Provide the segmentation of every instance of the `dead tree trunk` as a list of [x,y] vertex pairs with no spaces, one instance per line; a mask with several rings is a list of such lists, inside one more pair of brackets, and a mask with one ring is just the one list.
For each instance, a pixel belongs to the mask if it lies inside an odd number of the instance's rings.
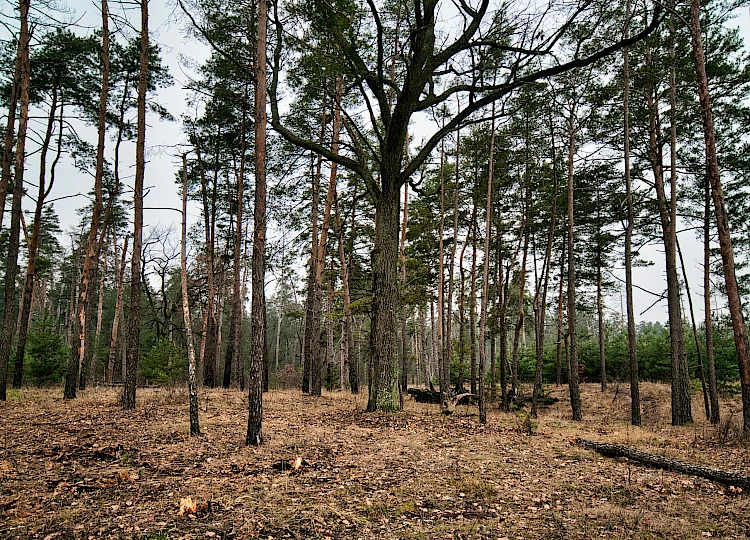
[[602,443],[576,438],[576,444],[608,457],[625,457],[653,468],[668,470],[708,479],[726,485],[740,487],[744,489],[750,488],[750,477],[735,472],[701,466],[662,456],[648,453],[624,446],[615,444]]
[[197,377],[196,372],[196,359],[193,340],[187,282],[187,264],[186,247],[187,225],[187,193],[188,189],[187,174],[187,156],[183,153],[182,158],[183,168],[182,205],[181,240],[181,294],[185,332],[185,337],[188,355],[188,373],[190,436],[196,436],[200,435],[198,408]]

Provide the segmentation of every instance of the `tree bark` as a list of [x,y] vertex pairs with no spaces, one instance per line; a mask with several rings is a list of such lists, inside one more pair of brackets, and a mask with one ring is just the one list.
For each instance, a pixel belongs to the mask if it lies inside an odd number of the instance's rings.
[[266,342],[265,268],[266,214],[266,50],[267,28],[267,0],[258,0],[258,13],[255,76],[255,185],[254,220],[251,286],[252,290],[251,311],[251,326],[252,346],[250,362],[250,375],[248,379],[248,427],[245,441],[246,445],[259,445],[263,442],[262,425],[262,373],[267,361]]
[[440,167],[439,171],[440,181],[440,215],[438,259],[438,289],[437,293],[439,349],[439,366],[440,401],[442,414],[448,414],[448,394],[450,383],[450,351],[445,341],[446,337],[445,332],[447,324],[445,320],[445,304],[444,291],[445,287],[444,264],[445,255],[444,250],[445,206],[444,149],[444,141],[442,141],[440,152]]
[[601,392],[605,392],[607,388],[606,357],[605,352],[604,317],[603,307],[602,262],[601,228],[600,213],[601,204],[598,189],[597,191],[597,222],[599,229],[597,233],[596,275],[596,301],[598,332],[598,340],[600,372],[600,380]]
[[744,489],[750,488],[750,477],[734,472],[697,465],[654,454],[644,452],[620,445],[614,444],[602,443],[576,438],[576,444],[608,457],[624,457],[654,468],[674,471],[704,478],[726,485],[742,487]]
[[17,63],[20,67],[20,116],[15,158],[15,172],[12,182],[12,203],[5,278],[5,301],[2,331],[0,337],[0,401],[6,401],[7,382],[10,353],[17,320],[16,313],[16,286],[17,264],[20,242],[20,225],[22,206],[25,147],[29,113],[30,66],[29,57],[29,44],[30,40],[28,18],[30,0],[19,0],[21,26],[19,35]]
[[511,373],[511,386],[514,396],[518,388],[518,358],[520,342],[524,330],[525,314],[524,303],[527,259],[529,243],[530,197],[530,188],[527,175],[524,175],[524,187],[525,193],[523,205],[523,218],[521,227],[523,240],[522,259],[519,276],[518,316],[514,330],[512,354]]
[[119,336],[118,332],[123,303],[124,273],[129,237],[125,237],[123,245],[121,259],[118,267],[116,249],[117,243],[116,236],[113,235],[113,244],[115,247],[115,270],[117,277],[117,287],[115,311],[113,317],[107,372],[107,383],[112,384],[114,380],[114,371],[119,341]]
[[555,365],[556,377],[556,386],[562,385],[562,351],[564,340],[563,322],[564,290],[565,277],[564,274],[567,245],[567,242],[563,242],[563,248],[561,252],[559,270],[559,281],[557,311],[557,333]]
[[558,186],[558,175],[556,157],[556,149],[554,135],[554,127],[550,113],[550,128],[553,182],[551,214],[542,272],[541,283],[537,283],[534,301],[535,323],[535,350],[536,356],[534,390],[533,388],[531,416],[537,418],[538,398],[542,391],[543,380],[542,374],[544,351],[544,335],[547,300],[550,271],[552,263],[552,249],[554,242],[556,226]]
[[[323,282],[327,250],[327,243],[329,232],[331,215],[337,179],[337,164],[332,161],[331,166],[323,217],[320,233],[320,239],[317,248],[317,261],[315,265],[315,282],[314,286],[315,300],[313,307],[317,310],[313,317],[312,339],[320,339],[320,327],[322,315],[322,302]],[[323,356],[320,352],[318,344],[311,348],[311,360],[310,395],[321,396],[323,377]],[[334,103],[333,129],[331,149],[334,155],[338,155],[341,120],[342,78],[337,76]]]
[[10,94],[8,104],[8,114],[2,154],[2,172],[0,178],[0,228],[2,228],[8,190],[8,186],[12,186],[13,147],[15,128],[16,115],[22,84],[22,68],[24,60],[24,38],[28,47],[28,12],[30,0],[19,0],[19,4],[21,20],[21,30],[25,26],[26,36],[20,33],[12,80],[10,87]]
[[397,272],[398,237],[400,202],[400,191],[395,179],[395,171],[400,169],[400,153],[395,157],[396,163],[389,169],[385,169],[382,178],[382,193],[376,202],[376,228],[378,232],[372,255],[373,287],[373,311],[370,341],[372,354],[371,359],[368,402],[367,411],[394,412],[399,409],[398,368],[396,349],[396,315],[399,304],[396,276]]
[[[630,380],[631,408],[631,423],[635,426],[641,425],[641,415],[639,381],[639,371],[637,353],[637,339],[635,323],[635,315],[633,299],[632,257],[632,239],[635,220],[632,190],[630,159],[630,132],[629,109],[630,75],[629,66],[629,47],[624,47],[623,52],[623,118],[623,140],[624,169],[626,188],[627,223],[625,231],[625,269],[628,348]],[[630,0],[626,0],[626,6],[624,36],[627,40],[629,30],[631,7]]]
[[582,420],[581,402],[579,385],[577,336],[576,321],[576,277],[575,254],[574,225],[574,167],[575,145],[575,122],[576,108],[574,103],[570,109],[568,141],[568,177],[567,196],[568,212],[567,243],[568,255],[567,304],[568,326],[567,335],[570,340],[569,373],[568,382],[573,420]]
[[706,178],[705,187],[704,226],[704,285],[703,289],[704,299],[704,320],[706,351],[708,373],[711,417],[710,422],[717,425],[720,421],[720,413],[715,365],[714,344],[714,335],[712,318],[711,299],[710,266],[710,216],[711,202],[710,183]]
[[486,343],[487,313],[489,290],[489,271],[492,228],[492,198],[494,167],[495,133],[495,106],[493,102],[491,113],[491,136],[487,188],[485,222],[484,254],[482,292],[482,297],[480,303],[479,346],[478,384],[479,400],[479,422],[485,424],[487,420],[486,415],[486,401],[484,383],[484,370],[486,363]]
[[[201,362],[203,366],[203,384],[212,389],[216,384],[218,375],[215,370],[216,332],[216,322],[215,307],[216,295],[214,257],[216,201],[219,162],[217,157],[214,174],[212,195],[209,200],[208,181],[202,161],[200,140],[196,135],[193,142],[195,147],[201,185],[201,194],[203,206],[203,216],[206,247],[207,299],[201,349]],[[217,139],[222,135],[219,129]]]
[[700,0],[691,0],[690,18],[691,40],[696,69],[697,84],[704,135],[708,177],[710,182],[718,233],[730,313],[737,354],[737,358],[742,391],[743,413],[743,433],[750,434],[750,361],[748,357],[748,344],[745,324],[735,271],[734,256],[718,162],[709,88],[701,35],[700,12]]
[[[75,399],[80,367],[85,367],[86,349],[87,315],[90,302],[89,288],[92,269],[98,254],[97,239],[99,233],[103,202],[104,151],[105,143],[107,104],[109,89],[109,20],[107,0],[102,0],[101,8],[102,14],[102,75],[99,104],[98,119],[98,136],[94,188],[95,198],[83,267],[80,278],[76,323],[77,334],[75,338],[71,357],[69,361],[65,384],[64,399]],[[81,373],[85,385],[85,368]]]
[[[656,102],[651,88],[647,93],[647,99],[650,112],[649,117],[649,157],[652,167],[665,249],[665,257],[667,280],[667,293],[671,349],[671,393],[672,425],[681,425],[692,422],[690,391],[679,295],[679,285],[676,264],[676,207],[668,203],[665,192],[663,159],[661,145],[661,133]],[[676,178],[672,178],[672,192],[676,195]]]
[[243,230],[244,180],[245,171],[246,133],[245,109],[243,106],[241,135],[240,164],[236,184],[236,201],[237,205],[233,260],[233,289],[232,308],[228,341],[225,356],[225,368],[223,378],[223,388],[229,388],[231,381],[232,364],[236,366],[235,375],[240,388],[244,390],[244,381],[240,369],[240,332],[243,311],[242,306],[244,300],[242,296],[241,263]]
[[357,394],[359,390],[358,371],[356,366],[352,366],[352,362],[354,353],[353,330],[352,315],[350,308],[351,301],[349,283],[349,267],[345,251],[344,242],[344,231],[338,204],[338,199],[334,193],[335,210],[337,225],[340,263],[343,295],[343,311],[344,313],[342,331],[342,350],[346,369],[348,376],[348,383],[353,394]]
[[[477,377],[478,377],[476,333],[476,280],[477,266],[476,262],[477,256],[477,226],[476,222],[478,205],[474,202],[473,207],[470,227],[472,232],[472,258],[469,307],[470,313],[469,319],[470,331],[470,369],[471,377],[470,390],[472,394],[477,394]],[[494,373],[490,372],[490,377],[494,388],[494,384],[495,377]],[[496,284],[493,284],[493,288],[496,288]],[[490,363],[494,365],[494,360]]]
[[710,420],[711,416],[710,404],[707,387],[702,354],[696,321],[694,313],[693,303],[683,257],[680,245],[678,240],[676,245],[682,273],[691,321],[691,327],[696,348],[697,362],[697,369],[698,377],[701,383],[701,387],[704,400],[704,407],[706,418]]
[[191,317],[189,303],[187,280],[187,262],[186,247],[187,225],[187,193],[188,189],[187,174],[187,157],[183,152],[182,159],[183,166],[182,203],[181,242],[181,295],[188,359],[189,418],[191,436],[200,436],[196,367],[196,359],[192,334]]
[[[312,175],[311,232],[311,245],[310,266],[308,280],[305,323],[304,360],[302,384],[302,393],[310,393],[317,382],[312,380],[314,377],[313,372],[318,369],[320,360],[319,355],[321,297],[322,292],[317,281],[319,254],[318,221],[320,182],[322,163],[322,155],[318,154],[316,167]],[[326,101],[324,92],[322,108],[322,114],[320,140],[321,145],[325,137],[326,117]]]
[[[402,408],[404,396],[408,387],[408,346],[407,323],[407,310],[406,303],[403,298],[407,281],[405,247],[408,218],[408,192],[409,186],[405,183],[404,188],[403,217],[401,227],[400,256],[402,300],[400,307],[401,339],[400,391],[400,403]],[[404,153],[408,156],[408,150]]]
[[141,10],[140,51],[140,65],[137,104],[136,166],[134,185],[134,228],[131,267],[130,310],[128,320],[128,347],[126,377],[123,395],[123,409],[134,409],[136,405],[136,394],[137,372],[140,358],[141,264],[143,213],[143,185],[145,169],[146,94],[147,90],[149,41],[148,28],[148,0],[140,0]]
[[[452,325],[453,317],[452,312],[454,288],[455,261],[458,242],[458,215],[459,211],[460,149],[460,129],[457,130],[456,149],[455,173],[453,215],[453,235],[449,266],[448,295],[446,309],[446,344],[449,356],[452,356],[453,345],[452,341]],[[460,353],[458,360],[458,375],[457,388],[463,387],[463,378],[462,374],[463,366],[463,357]],[[457,109],[460,110],[460,100],[457,104]],[[462,339],[459,333],[459,340]]]
[[[22,304],[19,321],[19,332],[15,358],[13,384],[13,388],[20,389],[22,382],[26,342],[31,316],[31,309],[36,277],[36,261],[38,253],[41,228],[42,213],[45,200],[54,184],[55,174],[54,168],[60,156],[60,144],[58,144],[58,153],[52,165],[49,187],[46,186],[46,159],[53,131],[58,98],[57,87],[53,92],[46,132],[40,152],[40,172],[31,240],[28,247],[28,260],[22,299]],[[62,125],[60,136],[62,139]]]

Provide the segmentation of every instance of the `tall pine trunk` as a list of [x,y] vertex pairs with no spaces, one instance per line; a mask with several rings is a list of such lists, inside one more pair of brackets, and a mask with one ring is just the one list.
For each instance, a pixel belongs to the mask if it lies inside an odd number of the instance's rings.
[[450,360],[448,348],[445,343],[446,337],[445,332],[447,325],[446,321],[444,289],[445,289],[444,262],[445,257],[444,248],[445,208],[445,183],[444,166],[445,146],[442,140],[440,152],[440,166],[439,170],[440,182],[440,215],[438,255],[438,289],[437,294],[439,350],[439,377],[441,410],[444,414],[448,414],[448,393],[450,382]]
[[484,370],[486,363],[486,345],[487,313],[489,294],[489,273],[492,226],[492,196],[494,169],[495,132],[495,105],[493,101],[491,116],[491,135],[486,202],[484,252],[482,287],[482,297],[480,303],[479,344],[478,386],[479,398],[479,422],[485,424],[487,420],[486,415],[486,400],[484,384]]
[[64,399],[72,399],[76,397],[76,391],[79,378],[79,368],[84,367],[81,372],[85,388],[86,340],[88,308],[92,298],[89,292],[92,269],[98,254],[97,242],[103,205],[104,150],[105,144],[107,104],[109,89],[109,21],[107,0],[103,0],[101,5],[102,17],[102,74],[99,103],[98,120],[98,136],[94,187],[95,197],[94,206],[91,218],[83,269],[80,278],[76,323],[77,334],[74,334],[74,344],[71,357],[69,361],[65,384]]
[[535,325],[535,351],[536,355],[535,374],[531,413],[532,417],[537,417],[538,399],[542,391],[543,380],[542,374],[544,351],[544,336],[547,299],[550,271],[552,263],[552,248],[554,243],[557,213],[558,177],[556,158],[556,149],[554,135],[554,126],[550,114],[550,128],[553,182],[552,199],[552,206],[546,247],[542,270],[541,283],[537,283],[534,301]]
[[131,267],[130,310],[128,320],[128,344],[127,365],[122,404],[124,409],[134,409],[136,404],[136,393],[137,373],[140,359],[141,265],[143,214],[143,187],[145,168],[146,92],[147,92],[149,39],[148,32],[148,0],[140,0],[141,10],[140,51],[140,63],[137,105],[136,170],[134,182],[134,228]]
[[0,401],[6,401],[7,380],[11,345],[17,321],[16,312],[16,287],[17,265],[20,242],[20,226],[22,206],[25,146],[29,115],[30,66],[29,57],[29,43],[30,39],[28,19],[30,0],[19,0],[20,16],[21,25],[18,44],[17,63],[20,67],[20,116],[15,158],[15,172],[12,182],[12,203],[5,278],[5,302],[2,329],[0,335]]
[[[20,388],[22,383],[26,341],[30,322],[32,301],[36,277],[36,263],[39,247],[42,213],[45,200],[54,184],[55,174],[55,166],[59,160],[61,147],[59,143],[56,158],[53,162],[49,186],[46,185],[46,159],[53,132],[58,98],[57,88],[54,88],[45,136],[40,153],[40,171],[32,234],[28,249],[28,260],[22,299],[22,304],[19,322],[19,332],[15,358],[13,384],[13,388]],[[60,143],[62,138],[62,126],[61,124]]]
[[698,91],[705,142],[706,162],[715,212],[729,307],[737,353],[737,358],[742,391],[743,413],[743,430],[745,434],[750,433],[750,361],[748,357],[748,346],[747,335],[735,270],[734,256],[718,162],[709,88],[701,35],[700,12],[700,0],[691,0],[690,18],[691,40],[696,69]]
[[110,345],[107,366],[107,383],[111,385],[114,381],[114,372],[119,342],[119,331],[121,315],[123,307],[124,274],[129,237],[125,237],[123,245],[121,258],[118,265],[117,250],[116,251],[117,242],[116,236],[113,235],[113,246],[115,246],[115,271],[117,278],[117,286],[115,310],[113,317]]
[[189,416],[191,437],[200,435],[196,366],[196,358],[193,341],[187,282],[187,264],[186,247],[187,225],[187,193],[188,189],[187,174],[187,156],[183,153],[182,158],[183,167],[182,200],[181,245],[180,261],[181,265],[181,295],[183,314],[183,319],[185,327],[185,335],[188,357]]
[[710,255],[710,218],[711,202],[710,183],[706,178],[705,187],[704,220],[704,268],[703,283],[704,305],[704,317],[705,339],[711,414],[710,421],[714,425],[720,423],[720,413],[715,365],[714,342],[714,334],[712,317],[711,300]]
[[[664,172],[660,122],[658,116],[658,104],[654,97],[653,88],[646,92],[649,109],[649,159],[651,163],[661,223],[663,241],[665,249],[665,258],[667,281],[667,294],[671,349],[671,397],[672,425],[680,425],[692,422],[690,391],[679,294],[679,286],[676,262],[676,207],[667,200],[664,181]],[[676,178],[672,178],[672,190],[676,197]]]
[[[633,299],[632,258],[632,240],[635,218],[632,191],[632,185],[630,159],[630,132],[629,109],[630,80],[629,61],[629,48],[625,47],[623,51],[623,118],[623,149],[626,190],[627,222],[625,233],[625,275],[628,347],[631,405],[631,424],[637,426],[641,425],[641,415],[639,381],[639,371],[637,353],[637,340]],[[626,0],[626,7],[624,36],[626,40],[629,34],[630,14],[630,0]]]
[[250,373],[248,379],[248,427],[245,441],[246,445],[259,445],[263,442],[262,423],[263,394],[262,389],[263,369],[267,362],[266,343],[265,267],[266,215],[266,53],[267,27],[267,0],[258,0],[258,8],[255,75],[255,104],[255,189],[251,287],[252,291],[251,308],[251,338]]
[[[230,387],[232,366],[235,365],[235,377],[241,389],[244,390],[244,378],[240,368],[240,348],[241,328],[243,311],[242,307],[243,301],[241,271],[243,227],[244,184],[246,141],[246,128],[245,109],[243,106],[241,135],[240,162],[239,171],[237,175],[235,196],[237,208],[236,213],[236,222],[233,255],[233,292],[230,325],[227,347],[225,353],[225,366],[223,378],[223,388]],[[244,96],[247,98],[247,91]]]
[[572,415],[573,420],[582,420],[582,411],[579,385],[577,336],[576,321],[576,276],[574,226],[574,185],[575,123],[576,109],[575,103],[571,106],[568,130],[568,170],[567,203],[568,207],[567,240],[568,259],[567,294],[567,304],[568,326],[567,335],[570,341],[570,354],[568,364],[569,370],[568,381]]

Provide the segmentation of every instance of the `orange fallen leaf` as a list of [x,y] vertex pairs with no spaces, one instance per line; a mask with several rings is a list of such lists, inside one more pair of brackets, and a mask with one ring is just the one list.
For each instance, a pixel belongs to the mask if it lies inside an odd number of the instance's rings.
[[197,511],[197,506],[195,502],[193,502],[192,498],[188,496],[188,497],[180,499],[180,506],[178,516],[189,515],[194,515]]

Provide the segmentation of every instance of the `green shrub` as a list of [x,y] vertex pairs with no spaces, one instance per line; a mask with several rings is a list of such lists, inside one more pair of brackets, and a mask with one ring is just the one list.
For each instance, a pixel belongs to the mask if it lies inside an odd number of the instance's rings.
[[71,348],[64,343],[64,337],[56,332],[54,321],[48,310],[45,310],[39,319],[35,320],[28,335],[25,361],[30,379],[33,384],[41,386],[54,384],[61,381],[65,373],[68,359],[71,353]]
[[161,338],[150,350],[144,357],[141,366],[140,375],[147,379],[154,384],[172,384],[182,375],[187,365],[187,361],[183,352],[179,349],[167,338]]

